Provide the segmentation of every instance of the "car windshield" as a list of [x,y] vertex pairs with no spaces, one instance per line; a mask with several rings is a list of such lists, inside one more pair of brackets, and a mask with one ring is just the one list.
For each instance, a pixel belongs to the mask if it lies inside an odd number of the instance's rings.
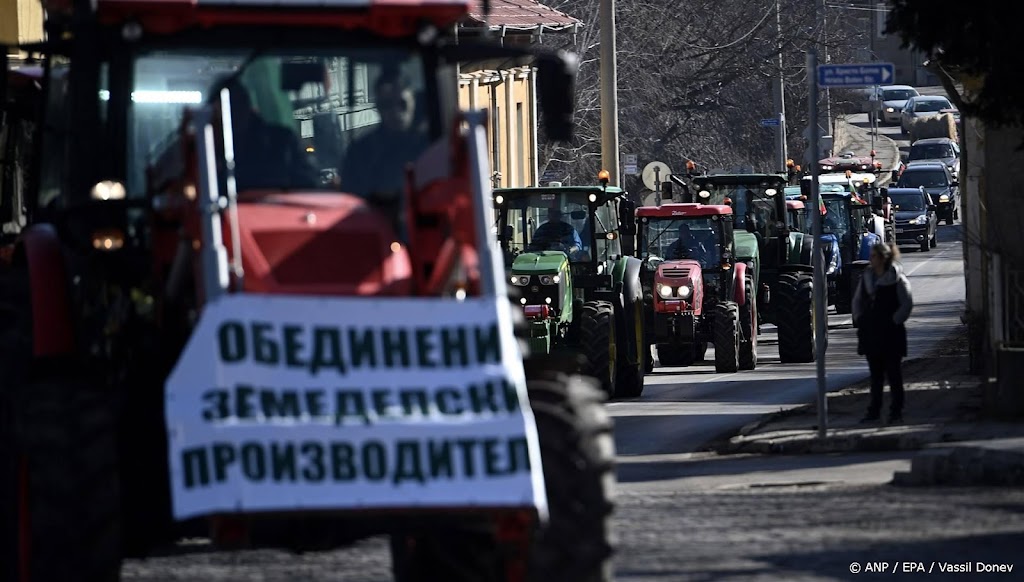
[[677,217],[653,218],[645,219],[644,223],[642,258],[669,260],[692,259],[697,260],[703,268],[716,268],[721,262],[722,249],[720,242],[721,217],[717,215],[681,218]]
[[920,145],[916,144],[911,147],[908,157],[909,160],[928,159],[934,159],[955,157],[950,144],[926,144]]
[[885,101],[906,100],[916,95],[916,92],[905,89],[891,89],[883,91],[882,98]]
[[916,188],[920,187],[931,188],[938,188],[948,186],[945,173],[940,170],[904,170],[899,180],[897,186],[903,188]]
[[927,100],[915,102],[914,107],[914,112],[936,112],[945,109],[952,109],[951,104],[946,100]]
[[[204,49],[188,48],[146,53],[135,61],[133,103],[130,114],[127,190],[131,196],[145,192],[147,168],[158,167],[175,154],[184,108],[204,103],[219,103],[219,91],[226,87],[230,93],[236,183],[239,192],[254,189],[342,190],[364,196],[397,196],[404,183],[404,164],[416,158],[428,145],[429,112],[420,104],[425,82],[420,56],[405,47],[342,47],[301,50]],[[214,120],[218,137],[223,124]]]
[[[594,251],[600,261],[619,252],[618,236],[607,237],[618,229],[610,202],[595,209],[594,225],[588,217],[588,191],[561,191],[539,191],[526,194],[496,191],[496,197],[501,196],[499,215],[502,230],[499,234],[506,251],[514,255],[526,252],[536,252],[550,250],[566,252],[571,262],[586,262],[591,260]],[[598,242],[593,243],[594,234]]]
[[921,211],[925,210],[925,202],[923,196],[919,193],[894,193],[890,191],[889,196],[896,210],[903,211]]

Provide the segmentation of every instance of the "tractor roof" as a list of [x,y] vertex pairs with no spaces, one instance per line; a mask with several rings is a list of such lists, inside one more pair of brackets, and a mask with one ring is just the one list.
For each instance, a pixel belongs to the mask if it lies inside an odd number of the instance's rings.
[[733,212],[732,207],[727,205],[706,205],[695,203],[672,203],[659,206],[648,206],[637,208],[636,213],[637,217],[665,217],[696,216],[731,215]]
[[[330,28],[365,28],[387,36],[407,36],[415,33],[422,22],[429,22],[441,29],[449,29],[469,14],[474,0],[95,0],[97,17],[101,23],[113,25],[136,20],[148,33],[167,34],[196,26],[239,25],[275,25],[320,26]],[[75,0],[41,0],[44,9],[53,14],[71,15]]]
[[576,193],[584,195],[595,194],[601,203],[620,197],[625,193],[621,188],[612,186],[606,187],[596,185],[594,186],[558,186],[536,187],[508,188],[497,188],[493,189],[493,194],[496,195],[500,194],[506,198],[513,198],[531,196],[540,193]]
[[779,174],[715,174],[711,175],[696,176],[692,180],[695,185],[707,184],[720,185],[755,185],[772,186],[777,187],[788,182],[787,177]]

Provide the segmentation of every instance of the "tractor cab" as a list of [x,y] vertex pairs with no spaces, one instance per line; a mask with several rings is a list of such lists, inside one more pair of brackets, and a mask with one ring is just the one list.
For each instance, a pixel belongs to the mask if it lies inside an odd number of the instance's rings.
[[851,308],[855,282],[859,280],[859,274],[867,264],[871,246],[882,239],[872,230],[873,220],[872,209],[866,202],[845,192],[821,192],[820,195],[825,211],[822,217],[822,244],[825,262],[825,271],[828,284],[828,305],[835,305],[838,313],[849,313]]
[[576,295],[581,299],[589,295],[588,290],[611,288],[611,272],[614,262],[623,256],[623,244],[631,246],[633,234],[631,212],[623,190],[613,187],[587,186],[576,187],[548,186],[549,187],[495,189],[493,193],[499,242],[511,282],[520,286],[518,276],[560,275],[565,282],[575,281]]

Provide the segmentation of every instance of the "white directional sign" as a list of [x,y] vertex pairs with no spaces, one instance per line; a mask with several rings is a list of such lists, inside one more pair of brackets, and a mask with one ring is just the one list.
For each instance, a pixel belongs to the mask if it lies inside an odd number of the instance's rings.
[[817,65],[817,72],[818,85],[822,87],[855,87],[890,84],[894,79],[894,67],[892,63],[877,62],[873,63],[853,64],[839,64]]

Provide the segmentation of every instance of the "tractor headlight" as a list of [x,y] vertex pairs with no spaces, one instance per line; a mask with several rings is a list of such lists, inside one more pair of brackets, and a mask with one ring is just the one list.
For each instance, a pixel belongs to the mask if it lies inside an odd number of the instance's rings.
[[510,277],[510,281],[513,285],[520,286],[525,286],[529,285],[530,281],[530,276],[522,275],[513,275]]
[[949,196],[946,194],[942,194],[944,195],[940,195],[939,200],[940,203],[945,203],[949,202]]
[[698,196],[703,199],[706,199],[710,198],[710,192],[707,190],[701,190],[698,192]]
[[915,218],[910,221],[911,224],[919,225],[923,225],[927,223],[928,219],[926,214],[922,214]]
[[664,284],[659,284],[657,290],[659,295],[663,298],[667,298],[671,297],[673,292],[672,287]]
[[556,275],[540,275],[539,280],[542,285],[548,285],[557,284],[561,281],[559,275],[555,274]]
[[685,285],[677,287],[677,295],[684,299],[688,299],[691,293],[691,288]]
[[822,170],[828,171],[833,169],[833,165],[823,164],[821,167]]

